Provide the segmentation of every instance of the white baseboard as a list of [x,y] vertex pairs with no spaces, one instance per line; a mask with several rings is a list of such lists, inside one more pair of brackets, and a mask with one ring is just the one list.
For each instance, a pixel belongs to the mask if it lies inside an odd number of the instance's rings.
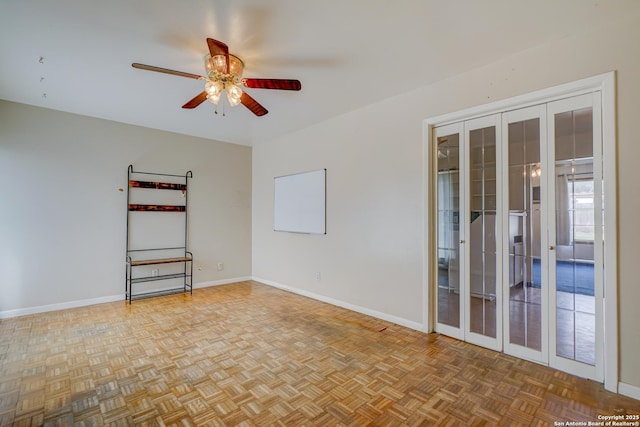
[[223,285],[240,282],[252,280],[252,276],[246,276],[242,277],[226,279],[196,283],[194,285],[194,289],[204,288],[212,286],[216,286]]
[[325,296],[285,285],[265,279],[257,277],[253,277],[252,280],[287,291],[320,301],[363,314],[419,331],[426,332],[422,323],[412,321],[392,315],[374,310],[349,303]]
[[618,393],[632,398],[640,400],[640,387],[634,386],[620,382],[618,385]]
[[[125,300],[125,295],[123,294],[72,301],[47,305],[0,311],[0,319],[6,319],[21,316],[74,308]],[[194,289],[202,288],[227,284],[244,281],[251,280],[250,276],[235,278],[214,281],[204,282],[194,284]]]
[[34,314],[80,307],[124,300],[124,294],[115,295],[72,301],[61,303],[39,306],[16,309],[10,310],[0,311],[0,319],[3,319]]

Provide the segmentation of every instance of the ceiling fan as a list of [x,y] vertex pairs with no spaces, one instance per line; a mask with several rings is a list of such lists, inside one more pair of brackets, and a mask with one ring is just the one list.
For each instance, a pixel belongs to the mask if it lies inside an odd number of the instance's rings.
[[227,100],[231,106],[242,104],[257,116],[263,116],[269,111],[239,87],[243,86],[249,88],[287,90],[299,91],[301,87],[300,81],[292,79],[242,78],[244,64],[241,59],[229,53],[228,45],[215,39],[206,38],[209,52],[204,58],[205,68],[207,75],[205,76],[137,63],[133,63],[131,67],[206,81],[204,90],[181,107],[191,110],[207,100],[217,105],[221,99],[222,94],[226,93]]

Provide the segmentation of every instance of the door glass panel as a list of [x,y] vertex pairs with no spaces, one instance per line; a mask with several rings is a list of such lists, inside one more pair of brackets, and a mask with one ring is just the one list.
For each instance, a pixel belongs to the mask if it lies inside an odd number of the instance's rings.
[[595,199],[593,167],[593,141],[592,108],[587,108],[555,114],[555,162],[556,228],[556,355],[595,366],[595,292],[594,256],[595,208],[601,204]]
[[437,165],[438,169],[437,186],[437,225],[438,257],[437,261],[438,269],[438,307],[437,322],[460,328],[460,299],[459,295],[460,287],[459,262],[460,258],[459,213],[459,134],[454,134],[437,138]]
[[541,318],[542,314],[541,305],[542,284],[540,266],[541,247],[540,222],[540,118],[534,118],[529,120],[511,123],[508,128],[509,210],[508,230],[509,238],[509,342],[540,351],[542,342]]
[[496,246],[496,127],[490,127],[481,129],[473,130],[469,133],[470,165],[469,185],[470,189],[470,210],[469,214],[470,226],[470,294],[470,331],[476,333],[495,338],[496,334],[496,265],[497,261]]

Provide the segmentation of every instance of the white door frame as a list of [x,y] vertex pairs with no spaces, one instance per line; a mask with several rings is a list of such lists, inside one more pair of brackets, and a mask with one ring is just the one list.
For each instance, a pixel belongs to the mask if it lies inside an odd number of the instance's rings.
[[616,114],[615,71],[537,91],[496,102],[426,119],[423,122],[423,169],[424,201],[423,246],[424,250],[423,265],[423,294],[425,298],[423,321],[423,329],[430,332],[435,330],[434,301],[433,283],[437,280],[437,267],[433,258],[434,243],[431,237],[434,231],[434,219],[431,213],[434,205],[433,197],[435,186],[433,176],[434,169],[435,143],[433,132],[434,127],[539,104],[587,93],[599,92],[601,97],[602,115],[602,130],[604,192],[607,196],[605,200],[604,267],[604,385],[607,390],[617,392],[619,378],[618,365],[619,344],[618,340],[617,239],[617,168],[616,155],[617,139],[615,118]]

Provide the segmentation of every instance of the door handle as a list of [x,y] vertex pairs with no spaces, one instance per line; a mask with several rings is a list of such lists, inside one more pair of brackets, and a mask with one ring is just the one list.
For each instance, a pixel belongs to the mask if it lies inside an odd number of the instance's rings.
[[464,244],[466,242],[464,240],[460,240],[459,242],[460,244]]
[[549,246],[549,250],[555,250],[555,246]]

